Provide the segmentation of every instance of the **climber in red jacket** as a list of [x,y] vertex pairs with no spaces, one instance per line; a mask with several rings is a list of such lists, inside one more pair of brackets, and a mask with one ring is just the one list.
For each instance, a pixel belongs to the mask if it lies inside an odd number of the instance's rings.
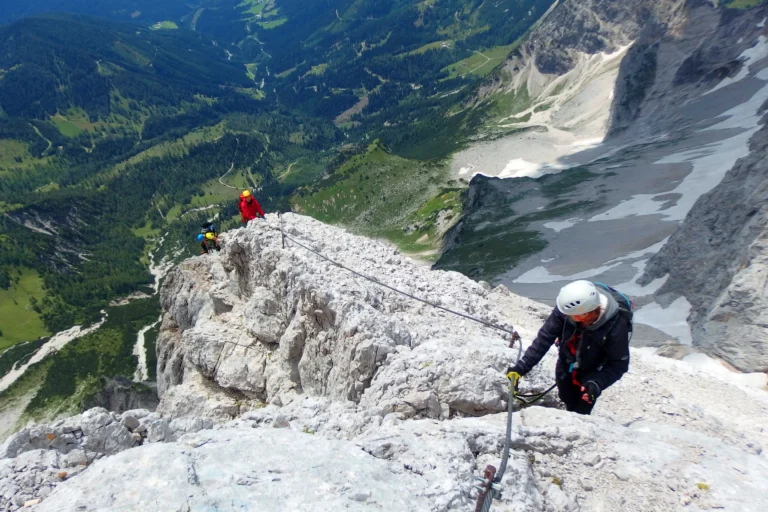
[[245,225],[250,221],[259,217],[264,217],[265,213],[258,202],[247,189],[240,194],[239,208],[241,215],[242,221]]

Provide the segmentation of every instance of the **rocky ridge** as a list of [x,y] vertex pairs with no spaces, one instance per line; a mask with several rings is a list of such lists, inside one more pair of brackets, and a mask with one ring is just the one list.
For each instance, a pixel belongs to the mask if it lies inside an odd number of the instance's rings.
[[[287,241],[290,250],[282,248],[281,234],[266,224],[265,229],[237,231],[230,236],[220,259],[191,259],[169,275],[160,298],[166,313],[158,340],[158,390],[162,399],[158,410],[174,417],[190,415],[232,417],[257,403],[288,403],[297,395],[306,393],[378,407],[412,417],[448,418],[458,415],[478,415],[504,411],[506,391],[502,371],[509,360],[509,350],[495,331],[463,319],[459,331],[448,314],[358,278],[351,280],[348,272]],[[514,326],[493,307],[504,290],[492,291],[455,273],[440,273],[438,279],[429,272],[415,272],[415,265],[387,245],[352,243],[339,231],[299,216],[285,215],[285,231],[345,265],[380,277],[387,283],[445,307],[461,310],[511,330]],[[539,305],[524,299],[505,296],[511,307],[527,307],[538,312]],[[420,382],[417,396],[406,382],[412,378]],[[209,396],[205,404],[196,398],[203,387]],[[461,380],[440,379],[445,374],[461,375]]]
[[[749,140],[748,155],[739,160],[715,188],[698,199],[679,228],[659,252],[649,262],[639,283],[646,284],[658,278],[669,277],[655,296],[665,305],[682,296],[692,305],[688,319],[695,348],[719,357],[745,372],[768,372],[768,320],[766,316],[768,281],[766,234],[768,226],[766,159],[768,155],[767,102],[758,109],[759,128]],[[726,105],[739,104],[748,98],[728,98],[729,84],[753,79],[755,96],[768,79],[768,47],[765,21],[768,17],[768,4],[743,14],[736,12],[717,13],[704,1],[691,11],[690,21],[678,33],[648,33],[641,39],[622,64],[618,90],[626,98],[630,89],[636,89],[634,101],[614,102],[613,131],[625,131],[635,138],[665,131],[672,137],[681,137],[717,122],[686,106],[716,90],[723,92]],[[634,81],[650,59],[657,69],[641,87]],[[742,128],[737,120],[730,128]],[[737,115],[747,116],[753,113],[746,111]]]
[[699,199],[680,228],[656,256],[650,260],[642,281],[649,282],[655,278],[670,275],[658,294],[683,295],[691,302],[692,309],[688,320],[692,327],[693,340],[696,347],[725,359],[743,371],[768,372],[768,125],[768,118],[764,118],[763,127],[752,139],[750,156],[739,161],[719,186]]
[[[494,331],[413,301],[359,278],[288,241],[283,249],[278,217],[224,235],[221,254],[190,259],[173,272],[161,292],[165,313],[159,345],[161,403],[157,413],[129,411],[119,416],[98,409],[52,425],[31,426],[9,439],[0,455],[0,482],[4,510],[15,510],[45,494],[33,510],[185,510],[234,508],[280,510],[466,510],[472,505],[472,478],[488,463],[498,464],[506,421],[503,369],[518,353]],[[579,417],[555,408],[555,399],[514,414],[513,450],[499,511],[662,510],[759,510],[766,496],[762,483],[768,477],[767,434],[762,420],[768,412],[766,393],[714,378],[682,363],[634,350],[630,373],[603,394],[592,417]],[[548,311],[541,305],[449,272],[435,272],[415,265],[384,244],[354,236],[304,217],[287,214],[282,221],[288,235],[350,267],[442,304],[518,330],[529,342]],[[523,381],[525,390],[542,389],[552,381],[553,354]],[[75,427],[88,434],[77,439]]]
[[[50,425],[28,427],[10,437],[0,450],[0,510],[15,510],[30,502],[45,498],[60,483],[76,476],[97,460],[146,443],[168,441],[172,439],[172,431],[168,421],[161,418],[159,414],[143,409],[127,411],[120,415],[102,408],[93,408],[80,415],[60,420]],[[178,422],[173,427],[183,430],[187,426]],[[201,422],[200,427],[212,426],[212,422]]]
[[525,94],[534,100],[557,95],[556,89],[562,90],[566,83],[571,87],[581,80],[579,74],[572,76],[572,71],[596,55],[616,53],[634,42],[653,20],[666,20],[673,25],[684,18],[686,0],[666,0],[662,1],[636,0],[621,2],[608,2],[601,0],[578,1],[566,0],[557,3],[517,49],[511,53],[489,82],[479,90],[478,98],[481,102],[489,96],[525,90]]

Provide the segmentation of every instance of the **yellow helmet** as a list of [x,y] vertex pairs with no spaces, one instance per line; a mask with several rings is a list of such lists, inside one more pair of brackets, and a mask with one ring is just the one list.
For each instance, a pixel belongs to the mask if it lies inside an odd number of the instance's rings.
[[242,192],[241,197],[246,198],[251,196],[251,194],[249,190],[246,190]]
[[209,232],[205,234],[205,238],[208,240],[213,240],[215,237],[214,233],[210,232]]

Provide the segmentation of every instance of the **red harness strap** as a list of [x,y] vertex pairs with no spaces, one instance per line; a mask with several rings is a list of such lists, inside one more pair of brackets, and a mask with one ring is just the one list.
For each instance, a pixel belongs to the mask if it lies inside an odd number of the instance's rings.
[[[581,341],[581,333],[575,333],[568,341],[565,346],[565,349],[568,350],[573,357],[575,362],[576,358],[579,342]],[[572,383],[580,388],[583,387],[577,377],[578,369],[573,369],[571,372],[571,377]]]

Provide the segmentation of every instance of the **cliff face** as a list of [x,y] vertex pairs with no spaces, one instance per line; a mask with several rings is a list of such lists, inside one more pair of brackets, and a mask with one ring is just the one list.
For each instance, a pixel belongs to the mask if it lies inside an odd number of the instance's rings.
[[668,20],[679,14],[684,2],[679,0],[632,0],[617,2],[598,0],[572,1],[566,0],[561,2],[530,36],[521,53],[534,57],[537,68],[541,74],[561,75],[571,70],[575,64],[574,54],[613,53],[622,46],[632,43],[645,28],[649,21],[659,19]]
[[[692,306],[688,319],[694,346],[707,353],[717,355],[744,371],[768,372],[768,318],[766,314],[766,247],[768,180],[768,131],[763,117],[760,128],[749,140],[748,150],[715,188],[700,197],[669,241],[650,261],[640,282],[646,284],[657,278],[669,277],[656,295],[663,304],[683,295]],[[755,114],[747,105],[750,95],[760,95],[768,77],[768,47],[765,20],[768,16],[768,5],[747,12],[714,10],[707,2],[689,2],[687,21],[674,31],[650,27],[628,53],[622,64],[613,108],[612,133],[639,138],[661,133],[680,138],[716,123],[702,107],[707,97],[722,98],[715,101],[734,106],[728,128],[735,130],[749,127],[742,119]],[[753,79],[754,87],[738,97],[731,95],[729,85]],[[759,116],[765,113],[768,102],[758,109]]]
[[[688,0],[679,12],[673,17],[657,16],[651,18],[628,51],[621,64],[612,106],[609,136],[625,133],[635,139],[698,129],[698,123],[708,119],[708,112],[696,112],[686,108],[700,100],[720,84],[724,86],[741,73],[740,79],[747,77],[749,65],[756,65],[763,57],[757,55],[751,60],[745,57],[758,44],[757,54],[763,53],[761,36],[766,31],[760,21],[768,16],[768,5],[746,11],[716,8],[707,0]],[[717,100],[712,106],[713,110],[718,110],[719,105]]]
[[[280,234],[265,223],[258,229],[239,230],[229,238],[220,258],[197,258],[184,263],[168,276],[161,297],[166,313],[158,340],[158,390],[162,399],[159,410],[175,417],[190,414],[230,417],[257,403],[286,403],[302,393],[382,407],[385,411],[432,418],[484,414],[503,410],[504,383],[502,377],[486,378],[487,368],[503,369],[508,360],[504,349],[492,349],[472,358],[473,346],[485,343],[490,332],[468,322],[460,333],[443,321],[444,313],[351,275],[286,241],[291,250],[283,249]],[[494,301],[491,292],[455,273],[434,274],[421,270],[387,246],[348,235],[302,216],[284,216],[287,233],[297,233],[314,247],[356,269],[386,277],[389,285],[402,287],[447,307],[457,307],[487,320],[512,326],[489,307]],[[384,379],[385,385],[373,383],[373,376],[392,372],[421,381],[417,394],[411,386]],[[462,376],[449,382],[437,377],[448,368]],[[198,389],[216,399],[198,403]],[[455,366],[462,353],[469,362],[461,368]]]
[[[464,511],[474,506],[473,479],[488,464],[499,464],[506,428],[504,369],[518,354],[499,333],[404,297],[328,262],[287,240],[284,248],[276,215],[222,236],[223,252],[184,261],[169,277],[161,292],[165,313],[158,345],[159,411],[135,410],[118,415],[98,408],[50,425],[33,425],[12,436],[0,449],[0,510],[20,510],[26,503],[41,511],[112,510],[319,510]],[[504,496],[493,507],[518,512],[674,509],[684,502],[697,508],[762,512],[767,472],[762,452],[768,441],[763,419],[768,413],[767,394],[732,383],[735,374],[704,373],[686,364],[632,350],[631,371],[601,396],[591,417],[581,417],[558,409],[555,396],[513,415],[512,454],[503,482]],[[434,302],[519,331],[527,345],[550,311],[540,305],[451,272],[437,272],[415,265],[389,247],[297,215],[283,217],[286,233],[350,268]],[[542,391],[553,382],[554,353],[522,381],[522,392]]]
[[564,0],[557,3],[529,34],[519,48],[510,54],[503,65],[486,86],[481,88],[478,96],[482,99],[488,95],[526,87],[528,94],[534,96],[546,88],[548,84],[573,70],[587,57],[597,54],[611,54],[632,43],[646,30],[649,24],[661,19],[676,24],[684,15],[685,0],[631,0],[619,2],[600,0]]
[[648,283],[655,278],[670,275],[658,294],[684,295],[692,305],[690,321],[695,346],[723,358],[742,370],[768,372],[768,129],[766,116],[763,120],[763,128],[752,137],[749,156],[740,160],[717,187],[697,201],[680,228],[656,256],[650,260],[643,280]]

